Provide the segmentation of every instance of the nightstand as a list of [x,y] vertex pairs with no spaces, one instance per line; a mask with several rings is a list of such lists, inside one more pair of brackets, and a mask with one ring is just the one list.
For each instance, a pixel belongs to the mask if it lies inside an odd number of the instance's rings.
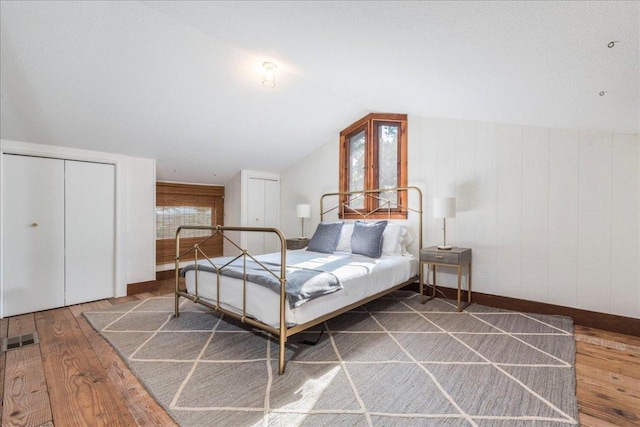
[[286,239],[287,250],[291,250],[300,249],[306,248],[309,243],[309,239],[307,238],[293,238],[289,239]]
[[[472,250],[468,248],[453,248],[450,250],[439,250],[436,246],[420,249],[420,292],[421,304],[436,297],[436,267],[439,266],[457,268],[457,307],[459,312],[471,303]],[[424,288],[425,284],[423,275],[424,264],[433,267],[433,276],[432,293],[425,301],[424,296]],[[466,304],[462,307],[461,296],[461,281],[462,269],[467,266],[468,281],[467,300]],[[427,286],[429,275],[427,272]]]

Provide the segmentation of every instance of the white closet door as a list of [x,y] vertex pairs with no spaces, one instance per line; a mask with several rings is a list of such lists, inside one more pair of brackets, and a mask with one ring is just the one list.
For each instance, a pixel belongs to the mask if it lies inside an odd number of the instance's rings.
[[65,161],[66,227],[66,256],[65,260],[66,270],[66,305],[70,305],[114,296],[114,276],[115,186],[114,165],[72,161]]
[[[265,221],[264,213],[265,193],[265,185],[263,179],[249,177],[247,185],[247,222],[246,226],[251,227],[264,227]],[[255,255],[265,253],[264,246],[265,238],[264,233],[252,232],[246,232],[246,239],[247,249],[251,255]]]
[[4,154],[2,158],[3,164],[3,231],[2,235],[3,251],[3,316],[9,316],[64,306],[64,264],[65,250],[64,227],[64,160],[40,158]]
[[[264,179],[264,227],[268,227],[279,228],[279,216],[278,207],[280,198],[279,187],[279,182],[274,180]],[[275,252],[280,250],[280,244],[277,235],[270,233],[265,235],[264,250],[266,253]]]

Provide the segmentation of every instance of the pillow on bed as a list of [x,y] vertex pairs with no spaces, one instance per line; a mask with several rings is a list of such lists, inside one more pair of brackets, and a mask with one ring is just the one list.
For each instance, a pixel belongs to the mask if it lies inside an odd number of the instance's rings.
[[340,237],[337,246],[335,250],[342,252],[351,252],[351,238],[353,233],[354,227],[354,223],[345,223],[341,230]]
[[401,245],[402,254],[407,254],[409,253],[408,248],[414,240],[414,238],[411,232],[412,231],[405,228],[405,233],[402,240]]
[[393,224],[389,223],[384,230],[382,238],[382,254],[387,255],[403,255],[403,250],[402,243],[407,232],[406,227],[399,224]]
[[309,251],[324,253],[333,253],[335,250],[340,236],[341,230],[344,224],[343,222],[337,222],[333,223],[319,223],[307,247],[308,252]]
[[382,254],[382,237],[388,221],[386,220],[367,223],[360,221],[356,221],[354,225],[354,230],[351,239],[351,252],[355,254],[359,254],[374,258],[380,258]]

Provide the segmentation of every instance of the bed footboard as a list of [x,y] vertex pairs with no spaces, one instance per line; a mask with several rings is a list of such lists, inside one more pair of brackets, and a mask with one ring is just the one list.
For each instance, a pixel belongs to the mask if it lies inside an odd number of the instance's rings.
[[[279,337],[279,374],[284,373],[284,353],[287,336],[286,309],[286,268],[280,268],[280,273],[278,274],[255,258],[254,256],[224,233],[228,231],[233,232],[266,233],[275,234],[280,242],[280,266],[286,266],[286,238],[279,229],[273,228],[252,227],[196,226],[180,226],[176,232],[175,283],[175,317],[179,317],[179,301],[180,297],[186,298],[229,316]],[[280,283],[279,301],[280,305],[280,318],[279,329],[271,326],[247,316],[246,306],[247,296],[247,278],[246,265],[248,259],[263,267],[265,272],[274,276]],[[220,271],[239,259],[244,263],[242,307],[241,314],[222,308],[220,300]],[[223,265],[215,265],[210,258],[201,248],[204,243],[218,234],[222,236],[224,240],[230,243],[241,252]],[[198,290],[198,275],[199,259],[208,264],[217,271],[217,287],[215,304],[201,299]],[[180,289],[180,260],[193,253],[194,258],[195,280],[195,293],[191,294],[185,289]],[[213,234],[181,253],[180,242],[180,233],[187,230],[209,230]]]

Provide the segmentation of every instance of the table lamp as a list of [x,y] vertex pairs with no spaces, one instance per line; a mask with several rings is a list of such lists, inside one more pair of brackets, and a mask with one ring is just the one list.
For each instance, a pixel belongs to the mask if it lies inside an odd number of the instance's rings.
[[304,239],[304,219],[310,217],[311,206],[308,204],[298,204],[296,207],[296,216],[301,219],[301,229],[302,233],[300,239]]
[[455,218],[456,214],[456,198],[434,198],[434,218],[443,218],[443,229],[444,231],[443,244],[437,246],[439,250],[451,250],[453,246],[447,245],[446,238],[446,218]]

